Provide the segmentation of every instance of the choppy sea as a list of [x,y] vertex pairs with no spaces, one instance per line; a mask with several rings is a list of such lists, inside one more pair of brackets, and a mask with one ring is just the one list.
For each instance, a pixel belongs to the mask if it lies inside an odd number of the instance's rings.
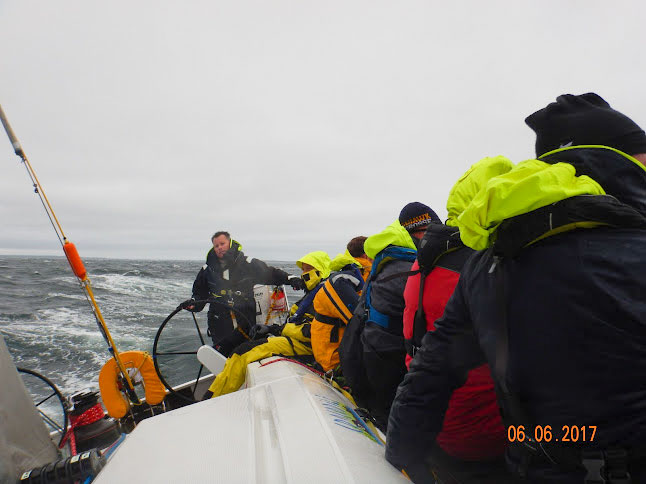
[[[47,377],[67,396],[83,390],[98,390],[98,373],[110,356],[90,306],[79,283],[64,257],[0,256],[0,331],[17,366],[36,371]],[[190,298],[193,281],[204,261],[98,259],[88,258],[84,260],[98,305],[119,351],[142,350],[152,353],[154,341],[161,323],[183,301]],[[195,352],[202,343],[191,314],[183,310],[169,322],[159,336],[157,352]],[[158,357],[164,378],[173,385],[195,378],[199,365],[192,355]],[[294,263],[266,261],[271,265],[281,268],[292,274],[300,273]],[[206,310],[195,315],[203,338],[209,341],[206,335]],[[290,304],[301,295],[287,287],[286,292]]]

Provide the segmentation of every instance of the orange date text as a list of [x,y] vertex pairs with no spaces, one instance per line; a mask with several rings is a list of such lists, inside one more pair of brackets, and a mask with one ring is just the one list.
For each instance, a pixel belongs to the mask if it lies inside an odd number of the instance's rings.
[[596,436],[597,426],[587,426],[565,425],[555,431],[551,425],[539,426],[527,429],[524,425],[516,426],[512,425],[507,428],[507,437],[510,442],[522,442],[526,441],[545,442],[592,442]]

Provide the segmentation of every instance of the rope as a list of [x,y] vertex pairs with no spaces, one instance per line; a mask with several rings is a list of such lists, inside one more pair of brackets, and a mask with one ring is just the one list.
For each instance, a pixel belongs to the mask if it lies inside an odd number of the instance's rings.
[[[318,375],[320,377],[325,381],[329,382],[347,398],[355,405],[356,404],[353,398],[349,392],[342,387],[334,380],[332,375],[328,376],[328,373],[323,372],[316,369],[306,364],[294,359],[285,357],[280,357],[270,361],[260,364],[260,368],[280,361],[286,361],[294,363],[299,365]],[[334,370],[330,370],[331,373]]]
[[280,361],[288,361],[299,365],[307,369],[321,377],[324,378],[324,373],[309,366],[297,360],[285,357],[281,357],[274,360],[260,364],[260,368]]
[[76,443],[74,431],[77,428],[91,424],[104,418],[105,414],[103,409],[100,403],[97,403],[78,416],[70,415],[70,426],[64,437],[58,447],[62,449],[69,439],[70,445],[70,450],[72,455],[76,455]]
[[275,305],[275,299],[273,296],[273,292],[272,294],[271,301],[266,318],[265,319],[265,325],[267,325],[270,319],[272,311],[274,311]]

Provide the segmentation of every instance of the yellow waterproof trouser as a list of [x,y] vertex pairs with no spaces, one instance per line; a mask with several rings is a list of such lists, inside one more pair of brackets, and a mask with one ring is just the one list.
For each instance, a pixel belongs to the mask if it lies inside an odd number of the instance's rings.
[[232,355],[227,361],[223,370],[215,379],[209,389],[213,394],[213,398],[236,391],[245,383],[246,368],[248,364],[271,356],[279,356],[312,355],[312,350],[309,346],[298,340],[291,338],[281,336],[279,337],[270,337],[266,343],[257,346],[245,353]]
[[[311,342],[314,356],[316,360],[326,372],[334,368],[340,364],[340,359],[338,349],[345,330],[345,326],[336,327],[332,325],[321,322],[316,319],[311,323]],[[332,332],[336,329],[337,333],[336,339],[332,337]],[[322,316],[316,315],[320,318]]]

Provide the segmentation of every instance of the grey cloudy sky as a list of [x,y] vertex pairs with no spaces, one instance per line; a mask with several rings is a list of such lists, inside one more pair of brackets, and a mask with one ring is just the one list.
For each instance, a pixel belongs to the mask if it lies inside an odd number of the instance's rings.
[[[0,101],[66,232],[83,256],[146,258],[203,259],[215,229],[228,229],[250,255],[271,260],[294,260],[308,251],[323,249],[334,255],[355,235],[376,233],[395,219],[405,202],[418,200],[429,204],[444,218],[446,197],[454,181],[478,158],[503,154],[518,162],[533,156],[534,136],[522,120],[562,93],[596,92],[645,127],[646,101],[644,90],[643,22],[646,6],[643,2],[573,1],[494,1],[480,2],[349,0],[124,1],[96,2],[84,0],[0,0]],[[63,254],[25,171],[2,132],[0,139],[0,254]]]

